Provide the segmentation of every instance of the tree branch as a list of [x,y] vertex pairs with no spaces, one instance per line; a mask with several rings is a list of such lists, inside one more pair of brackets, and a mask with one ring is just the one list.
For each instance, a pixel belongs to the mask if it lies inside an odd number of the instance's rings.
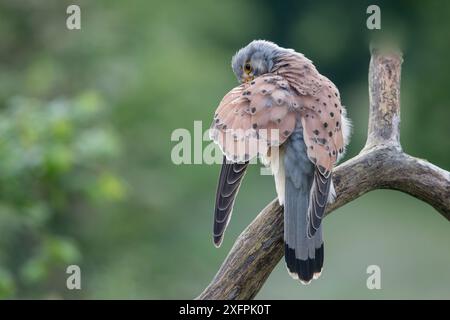
[[[432,206],[448,220],[450,220],[450,173],[424,160],[415,158],[402,152],[400,141],[400,84],[402,56],[396,52],[385,54],[373,49],[369,70],[370,111],[367,142],[360,154],[335,168],[333,178],[337,194],[336,202],[327,206],[327,214],[366,193],[375,189],[393,189],[402,191],[426,202]],[[213,280],[197,299],[250,299],[255,297],[270,274],[283,255],[283,211],[276,200],[273,200],[240,235]]]
[[401,150],[400,143],[400,83],[402,58],[400,53],[381,54],[376,48],[372,52],[371,61],[369,67],[369,100],[370,102],[369,115],[368,136],[365,148],[369,148],[374,146],[387,144],[395,147]]

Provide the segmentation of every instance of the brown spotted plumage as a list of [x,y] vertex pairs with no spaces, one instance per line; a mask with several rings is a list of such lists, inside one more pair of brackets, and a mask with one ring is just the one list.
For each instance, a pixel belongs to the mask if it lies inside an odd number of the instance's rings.
[[260,154],[266,154],[269,147],[281,144],[286,140],[295,127],[296,111],[294,105],[295,97],[287,82],[280,76],[271,74],[259,77],[250,83],[245,83],[233,89],[224,97],[217,110],[212,126],[212,138],[218,144],[228,159],[234,161],[246,161]]
[[[296,53],[286,53],[275,66],[275,72],[263,75],[250,82],[242,84],[229,92],[223,99],[219,105],[211,128],[213,140],[218,143],[227,158],[234,161],[246,161],[259,154],[265,155],[269,147],[283,144],[292,132],[295,126],[296,119],[300,119],[303,127],[304,139],[307,146],[309,159],[315,164],[322,174],[328,177],[340,153],[344,152],[344,140],[341,123],[342,107],[338,90],[332,82],[318,73],[312,62],[301,55]],[[278,130],[278,135],[272,135],[273,130]]]

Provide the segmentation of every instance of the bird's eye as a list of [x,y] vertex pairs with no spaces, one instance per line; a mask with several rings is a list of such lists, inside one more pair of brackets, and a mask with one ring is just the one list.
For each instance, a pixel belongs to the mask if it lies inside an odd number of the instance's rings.
[[247,62],[244,66],[244,70],[246,73],[250,73],[252,70],[251,64]]

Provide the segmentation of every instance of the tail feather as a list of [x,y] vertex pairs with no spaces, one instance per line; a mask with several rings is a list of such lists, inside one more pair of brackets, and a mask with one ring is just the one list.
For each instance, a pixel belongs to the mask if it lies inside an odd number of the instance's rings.
[[296,130],[287,141],[284,156],[285,182],[284,215],[285,259],[288,270],[292,277],[298,279],[304,284],[308,284],[314,278],[318,278],[322,270],[324,252],[322,236],[322,228],[320,225],[312,237],[308,237],[308,227],[307,218],[310,196],[310,192],[313,182],[314,170],[314,166],[307,157],[306,148],[301,130]]
[[296,253],[297,251],[289,246],[286,242],[285,244],[285,260],[287,268],[289,273],[294,279],[298,279],[304,284],[309,284],[312,279],[318,279],[322,273],[324,258],[324,246],[322,241],[320,247],[312,249],[314,251],[310,251],[308,257],[304,259],[299,258]]
[[315,262],[314,275],[314,279],[318,279],[320,276],[323,268],[324,254],[324,248],[323,241],[321,245],[318,249],[315,249]]

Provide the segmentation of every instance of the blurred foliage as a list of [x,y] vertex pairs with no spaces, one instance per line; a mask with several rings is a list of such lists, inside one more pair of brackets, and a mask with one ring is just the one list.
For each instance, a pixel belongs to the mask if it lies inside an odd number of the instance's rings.
[[102,120],[105,115],[105,105],[97,94],[87,91],[71,99],[58,98],[47,102],[37,99],[16,96],[10,99],[0,113],[0,232],[2,236],[0,240],[2,269],[0,273],[0,293],[2,297],[12,296],[16,292],[27,292],[31,286],[33,293],[49,281],[54,271],[74,263],[80,263],[82,255],[75,241],[65,234],[66,222],[70,221],[70,216],[97,203],[122,200],[125,194],[123,185],[109,164],[119,153],[118,139],[114,131]]
[[[24,298],[191,298],[200,292],[213,276],[237,235],[275,194],[271,177],[260,177],[256,169],[250,170],[236,203],[234,215],[221,250],[215,250],[210,238],[213,201],[219,166],[193,165],[175,166],[170,159],[172,131],[177,128],[193,129],[193,120],[202,120],[206,131],[218,101],[236,83],[229,64],[235,51],[253,39],[264,38],[298,50],[314,61],[319,70],[337,84],[355,127],[347,158],[358,153],[365,141],[368,111],[367,76],[370,41],[377,40],[398,44],[404,51],[402,82],[402,145],[406,151],[450,170],[450,146],[448,121],[450,117],[449,62],[450,42],[445,40],[449,26],[450,1],[377,1],[382,11],[382,30],[370,31],[365,27],[367,6],[373,1],[256,1],[204,1],[120,1],[2,0],[0,6],[0,297]],[[301,287],[287,276],[282,263],[266,284],[260,296],[268,298],[450,297],[450,285],[447,222],[430,208],[408,197],[390,191],[373,193],[341,209],[325,221],[326,261],[323,279],[308,288]],[[369,292],[365,287],[365,267],[378,262],[388,277],[380,293]],[[82,291],[68,291],[65,286],[65,268],[70,264],[80,264],[82,272]],[[65,28],[66,8],[70,3],[81,6],[81,31],[70,31]],[[434,261],[431,275],[429,261]]]

